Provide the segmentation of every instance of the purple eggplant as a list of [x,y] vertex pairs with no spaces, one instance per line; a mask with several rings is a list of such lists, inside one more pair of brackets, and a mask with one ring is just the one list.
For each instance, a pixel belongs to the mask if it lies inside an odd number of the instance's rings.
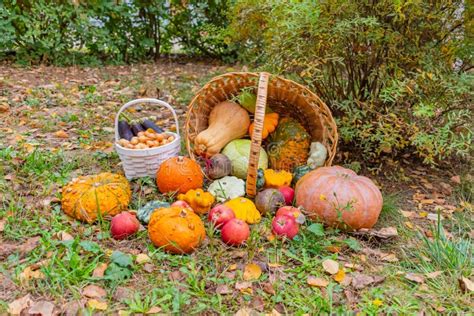
[[126,140],[130,141],[134,135],[131,130],[130,126],[127,122],[127,121],[122,120],[118,122],[118,130],[120,138],[126,139]]

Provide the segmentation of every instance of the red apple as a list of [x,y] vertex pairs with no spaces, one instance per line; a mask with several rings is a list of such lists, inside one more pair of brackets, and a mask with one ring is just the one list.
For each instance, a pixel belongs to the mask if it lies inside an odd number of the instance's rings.
[[235,214],[231,208],[222,204],[217,205],[211,209],[208,215],[208,220],[213,223],[216,228],[220,228],[221,227],[231,219],[235,218]]
[[128,212],[122,212],[112,218],[111,223],[111,234],[113,238],[119,240],[124,239],[134,234],[139,230],[140,224],[138,220],[135,215]]
[[190,205],[186,202],[181,200],[178,200],[174,202],[170,205],[173,207],[189,208],[192,209]]
[[250,230],[247,223],[237,218],[233,218],[228,221],[224,225],[221,230],[221,238],[226,244],[235,246],[243,244],[248,238],[250,234]]
[[280,236],[284,236],[290,239],[293,239],[297,234],[299,230],[299,226],[294,217],[290,215],[291,216],[285,215],[278,215],[273,219],[272,224],[272,230],[275,235]]
[[288,186],[281,186],[283,187],[279,187],[278,189],[283,196],[285,200],[286,205],[292,205],[294,197],[294,189]]
[[285,206],[280,208],[279,208],[275,215],[276,216],[282,215],[293,216],[298,224],[303,224],[305,220],[305,217],[301,210],[301,209],[291,206]]

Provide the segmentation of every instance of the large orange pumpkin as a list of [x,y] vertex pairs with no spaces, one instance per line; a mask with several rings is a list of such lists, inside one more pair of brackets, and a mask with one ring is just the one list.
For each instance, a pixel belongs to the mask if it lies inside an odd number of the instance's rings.
[[382,208],[383,200],[381,192],[373,182],[369,178],[362,176],[358,176],[354,171],[338,166],[319,168],[306,174],[297,182],[295,190],[296,205],[303,207],[309,217],[314,220],[321,220],[328,225],[354,229],[367,228],[371,228],[377,221]]
[[177,254],[190,253],[199,246],[206,236],[204,225],[199,216],[194,213],[190,208],[176,207],[161,208],[152,213],[148,228],[149,237],[155,246],[159,247],[163,247],[166,251]]
[[187,157],[180,156],[170,158],[163,162],[157,172],[156,177],[156,183],[161,193],[175,192],[184,193],[192,189],[202,188],[203,184],[203,173],[197,162]]

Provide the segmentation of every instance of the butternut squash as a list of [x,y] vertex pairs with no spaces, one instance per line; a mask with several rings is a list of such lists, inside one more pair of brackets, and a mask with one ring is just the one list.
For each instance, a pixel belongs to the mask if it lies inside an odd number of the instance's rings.
[[246,134],[250,124],[250,118],[248,112],[236,103],[229,101],[225,101],[216,105],[212,110],[209,116],[209,124],[208,128],[197,135],[194,141],[194,150],[199,156],[210,157],[220,152],[223,147],[228,143],[233,140],[240,138]]

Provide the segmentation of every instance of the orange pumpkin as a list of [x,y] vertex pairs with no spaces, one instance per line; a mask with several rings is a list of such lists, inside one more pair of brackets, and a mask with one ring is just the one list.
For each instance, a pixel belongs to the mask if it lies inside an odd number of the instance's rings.
[[180,156],[170,158],[163,162],[157,172],[156,177],[156,183],[161,193],[175,192],[184,193],[192,189],[202,188],[203,184],[203,173],[199,165],[193,160],[186,157]]
[[190,253],[196,249],[206,237],[204,225],[199,216],[189,209],[175,206],[176,207],[163,208],[156,210],[152,215],[148,227],[149,236],[154,245],[163,249],[171,253],[177,254]]
[[314,220],[321,220],[328,225],[354,229],[367,228],[373,227],[377,221],[382,208],[383,200],[381,192],[373,182],[369,178],[362,176],[358,176],[354,171],[338,166],[319,168],[304,175],[296,184],[295,191],[296,205],[303,207],[309,217]]

